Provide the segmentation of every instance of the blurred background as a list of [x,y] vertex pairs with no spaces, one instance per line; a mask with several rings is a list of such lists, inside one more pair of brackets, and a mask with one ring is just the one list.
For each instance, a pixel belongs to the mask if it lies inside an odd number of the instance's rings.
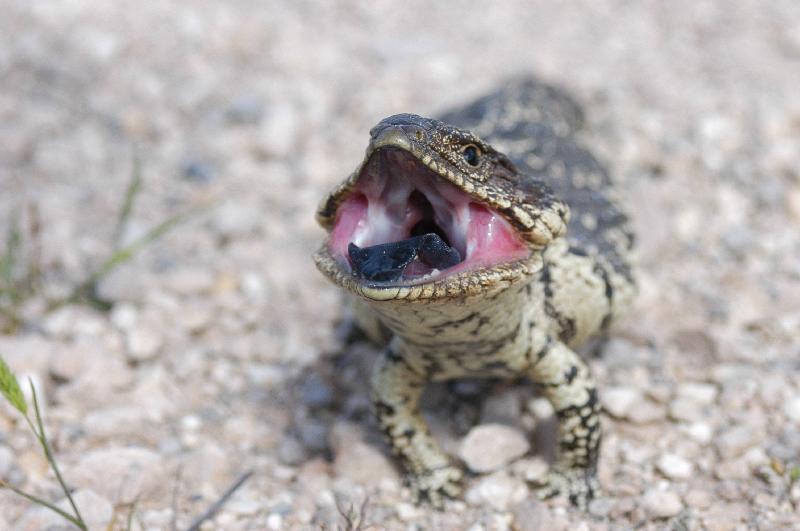
[[[350,443],[372,437],[362,392],[340,393],[322,365],[343,347],[335,327],[344,315],[340,295],[316,272],[309,257],[325,236],[312,217],[318,200],[360,162],[371,125],[399,111],[433,116],[499,86],[512,75],[532,74],[567,89],[585,108],[588,127],[581,139],[611,169],[638,234],[641,291],[636,310],[594,368],[609,396],[630,401],[610,417],[601,478],[614,489],[588,525],[591,530],[676,519],[712,529],[734,529],[748,521],[774,529],[789,526],[800,502],[800,489],[788,474],[799,463],[800,404],[800,4],[792,0],[508,2],[193,1],[121,2],[0,0],[0,310],[0,353],[18,375],[32,378],[43,399],[56,450],[101,528],[138,498],[138,529],[183,528],[247,469],[256,473],[207,529],[277,529],[342,524],[334,499],[371,494],[375,518],[388,528],[507,528],[536,520],[549,529],[578,525],[581,515],[528,500],[473,493],[459,514],[441,515],[411,506],[389,458],[378,444]],[[14,410],[0,408],[0,479],[58,500],[56,485]],[[0,529],[44,529],[50,516],[7,492],[0,492]],[[519,389],[504,395],[519,422],[537,418],[536,399]],[[658,468],[665,455],[684,459],[691,475]],[[504,470],[508,479],[525,491],[524,473]]]

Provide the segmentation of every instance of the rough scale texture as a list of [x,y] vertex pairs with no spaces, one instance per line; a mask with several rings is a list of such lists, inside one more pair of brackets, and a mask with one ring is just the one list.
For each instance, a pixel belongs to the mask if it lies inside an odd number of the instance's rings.
[[[326,242],[315,258],[320,269],[336,282],[360,297],[358,317],[362,328],[377,341],[387,335],[379,330],[387,327],[391,338],[373,373],[373,398],[380,425],[411,475],[410,482],[416,498],[422,497],[441,507],[443,496],[458,496],[462,471],[451,465],[420,414],[419,401],[426,382],[464,378],[528,376],[551,402],[558,418],[558,457],[540,492],[543,497],[565,492],[575,504],[585,507],[596,491],[596,470],[600,440],[599,407],[596,387],[588,367],[573,349],[591,335],[601,332],[630,305],[634,290],[628,257],[632,241],[626,218],[614,202],[610,178],[594,157],[575,142],[572,135],[581,123],[579,107],[564,93],[531,79],[510,81],[502,90],[445,115],[441,121],[410,115],[390,116],[373,128],[365,162],[321,204],[318,219],[324,227],[333,226],[338,206],[349,196],[376,152],[387,147],[405,150],[435,173],[504,215],[526,240],[532,250],[530,259],[456,274],[419,285],[384,286],[352,277],[336,260]],[[464,162],[463,151],[470,146],[477,147],[481,158],[475,165]]]

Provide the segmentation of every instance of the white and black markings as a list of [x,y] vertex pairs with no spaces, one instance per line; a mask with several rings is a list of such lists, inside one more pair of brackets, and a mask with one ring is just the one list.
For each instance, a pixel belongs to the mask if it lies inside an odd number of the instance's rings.
[[[459,495],[462,475],[437,444],[419,410],[419,399],[428,381],[468,377],[529,377],[553,405],[558,421],[558,458],[539,494],[543,497],[563,493],[578,506],[585,507],[597,490],[596,472],[601,438],[598,393],[589,368],[572,347],[605,329],[629,307],[634,293],[630,257],[633,240],[625,214],[618,208],[609,176],[595,158],[572,138],[583,122],[582,109],[560,90],[531,80],[517,80],[497,92],[443,116],[443,122],[404,114],[397,123],[426,129],[425,144],[415,145],[421,161],[476,198],[490,203],[531,242],[532,255],[528,262],[496,265],[423,286],[400,287],[390,292],[361,284],[348,272],[343,273],[325,246],[315,257],[319,269],[359,298],[357,316],[372,339],[392,335],[392,340],[376,364],[372,387],[376,415],[394,451],[406,467],[414,496],[440,506],[444,498]],[[470,144],[487,153],[501,146],[507,154],[496,153],[496,167],[465,165],[461,146]],[[352,177],[323,203],[317,215],[323,225],[331,229],[342,197],[353,184]],[[394,122],[390,119],[373,129],[373,136]]]

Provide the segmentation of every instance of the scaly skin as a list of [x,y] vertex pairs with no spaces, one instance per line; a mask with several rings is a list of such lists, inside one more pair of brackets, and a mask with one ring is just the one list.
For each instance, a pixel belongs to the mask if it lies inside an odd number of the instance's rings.
[[[581,111],[571,99],[557,90],[531,80],[521,80],[437,120],[402,114],[385,119],[373,128],[365,162],[377,150],[389,147],[406,150],[443,178],[504,216],[531,248],[530,258],[460,273],[419,285],[380,285],[355,278],[332,256],[327,241],[314,257],[319,269],[336,283],[356,296],[356,314],[363,329],[376,340],[392,338],[376,365],[372,392],[379,422],[409,473],[414,495],[441,507],[443,497],[459,495],[462,474],[436,444],[419,410],[419,398],[427,382],[466,377],[530,377],[553,405],[559,421],[557,460],[539,494],[544,498],[561,492],[583,508],[597,491],[596,472],[600,440],[599,411],[596,387],[586,363],[572,350],[590,336],[602,332],[628,308],[634,293],[629,257],[632,240],[627,220],[614,201],[610,178],[597,161],[572,138],[581,123]],[[317,219],[329,230],[335,224],[337,208],[355,187],[362,165],[321,204]],[[463,151],[469,144],[478,148],[481,162],[475,167],[464,162]]]

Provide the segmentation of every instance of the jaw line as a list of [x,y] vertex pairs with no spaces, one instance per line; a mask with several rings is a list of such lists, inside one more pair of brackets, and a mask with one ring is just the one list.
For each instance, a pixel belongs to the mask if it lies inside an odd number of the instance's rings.
[[[526,258],[532,253],[532,248],[502,215],[492,210],[484,203],[432,170],[412,153],[394,145],[374,150],[361,167],[350,191],[338,208],[330,240],[331,253],[348,272],[352,270],[347,248],[352,243],[362,248],[380,244],[402,241],[411,237],[414,228],[423,220],[438,228],[452,247],[457,249],[462,258],[461,262],[430,277],[433,268],[415,268],[420,276],[389,282],[361,281],[374,287],[383,286],[388,287],[420,285],[466,271],[475,271]],[[419,197],[424,197],[424,203],[420,202]]]

